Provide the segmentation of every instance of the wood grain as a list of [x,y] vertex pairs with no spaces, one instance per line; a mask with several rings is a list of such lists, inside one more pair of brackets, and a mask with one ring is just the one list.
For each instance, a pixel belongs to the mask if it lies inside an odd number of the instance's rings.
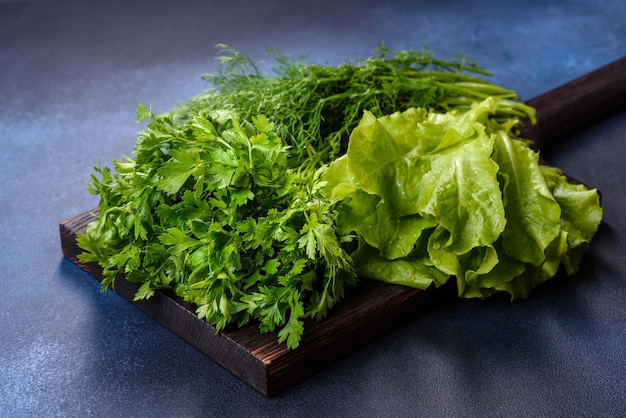
[[526,102],[531,106],[535,108],[537,113],[537,123],[532,125],[526,121],[523,133],[525,137],[534,140],[536,149],[545,149],[554,144],[567,139],[567,137],[610,116],[626,107],[626,56],[583,76],[554,89]]
[[[267,397],[275,395],[314,373],[407,322],[427,310],[446,301],[453,301],[456,296],[456,287],[453,282],[440,288],[431,288],[424,291],[372,281],[365,281],[348,291],[344,300],[339,303],[324,321],[305,323],[305,332],[299,348],[290,350],[278,343],[276,333],[260,334],[256,325],[251,324],[239,329],[229,329],[217,334],[214,327],[196,316],[194,306],[167,292],[158,292],[150,300],[134,302],[133,298],[138,286],[120,277],[116,282],[116,292],[239,378]],[[535,141],[537,147],[542,148],[566,138],[569,134],[597,122],[626,106],[626,58],[624,58],[527,102],[537,109],[538,124],[524,128],[524,135]],[[92,213],[83,213],[60,223],[61,242],[64,256],[98,280],[102,280],[102,270],[94,263],[81,263],[76,256],[82,251],[76,244],[76,235],[84,230],[93,217]]]

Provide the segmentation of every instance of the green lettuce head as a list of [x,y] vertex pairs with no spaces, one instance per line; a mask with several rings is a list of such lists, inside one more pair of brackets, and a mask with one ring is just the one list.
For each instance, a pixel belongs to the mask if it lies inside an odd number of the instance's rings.
[[511,128],[516,121],[498,122],[489,117],[498,109],[494,99],[486,99],[465,112],[436,113],[416,108],[378,118],[367,111],[351,135],[347,153],[330,165],[324,175],[327,193],[338,202],[338,223],[343,232],[358,234],[358,248],[352,255],[357,273],[362,277],[423,289],[433,285],[438,287],[455,275],[459,294],[464,297],[485,297],[505,290],[514,298],[525,298],[532,288],[554,276],[562,264],[570,275],[577,270],[583,254],[601,222],[602,212],[597,191],[569,183],[561,171],[553,167],[539,165],[538,154],[531,149],[528,142],[512,135]]

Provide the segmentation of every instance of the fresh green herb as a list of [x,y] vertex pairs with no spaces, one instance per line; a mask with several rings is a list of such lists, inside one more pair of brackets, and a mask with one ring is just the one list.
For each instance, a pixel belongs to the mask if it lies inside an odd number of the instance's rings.
[[258,321],[263,332],[279,329],[278,338],[292,349],[298,346],[303,330],[303,318],[321,319],[344,294],[344,287],[356,283],[351,260],[344,248],[350,237],[338,233],[330,200],[321,194],[319,174],[307,179],[288,167],[289,153],[273,130],[275,125],[264,116],[252,117],[252,123],[241,122],[229,111],[195,114],[183,125],[176,127],[168,116],[156,117],[144,107],[139,107],[139,119],[150,118],[149,126],[138,137],[133,158],[115,162],[116,174],[105,168],[96,168],[102,179],[92,176],[92,192],[100,195],[99,216],[78,239],[78,245],[86,251],[78,257],[84,262],[98,262],[104,269],[103,289],[113,285],[118,274],[125,274],[129,281],[142,283],[135,300],[151,297],[157,289],[172,289],[184,299],[197,305],[197,314],[221,330],[230,323],[245,324],[252,318]]
[[514,136],[508,123],[503,124],[488,118],[499,106],[491,97],[472,106],[468,112],[451,111],[441,114],[413,108],[378,118],[367,112],[351,136],[347,154],[331,164],[324,177],[328,184],[327,193],[340,202],[338,223],[345,233],[357,232],[359,248],[352,254],[358,276],[425,289],[432,285],[439,286],[452,277],[456,277],[459,295],[465,297],[485,297],[504,290],[514,298],[525,298],[532,288],[554,276],[562,263],[570,274],[578,269],[581,253],[586,250],[601,221],[602,213],[597,192],[580,185],[571,185],[557,168],[538,165],[538,154],[531,150],[528,143]]
[[514,117],[534,121],[534,109],[517,100],[516,93],[477,77],[491,75],[474,62],[461,58],[451,61],[437,60],[429,50],[417,51],[413,50],[394,52],[384,46],[377,47],[375,56],[334,66],[309,63],[302,60],[294,60],[274,50],[269,51],[275,62],[270,74],[261,72],[257,64],[239,52],[225,45],[219,45],[221,66],[217,74],[203,76],[212,86],[209,90],[196,96],[176,111],[176,117],[185,119],[188,113],[198,109],[233,109],[244,118],[263,113],[276,124],[276,134],[286,142],[294,156],[291,163],[294,168],[313,171],[345,153],[350,133],[357,125],[365,109],[378,117],[411,107],[421,107],[441,112],[453,109],[468,110],[473,102],[492,97],[499,105],[493,119],[510,120]]

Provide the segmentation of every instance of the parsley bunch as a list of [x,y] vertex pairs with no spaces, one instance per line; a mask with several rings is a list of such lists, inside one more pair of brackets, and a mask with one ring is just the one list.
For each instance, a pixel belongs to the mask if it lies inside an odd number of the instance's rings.
[[240,122],[234,113],[227,111],[211,111],[195,114],[183,124],[174,124],[168,115],[156,116],[140,105],[137,120],[149,119],[149,125],[139,136],[134,149],[134,157],[114,162],[116,173],[107,168],[96,168],[101,178],[91,175],[91,192],[100,195],[99,216],[78,239],[79,246],[86,251],[79,256],[82,262],[98,262],[104,269],[103,289],[113,286],[116,276],[121,273],[130,281],[143,283],[136,294],[135,300],[148,298],[158,289],[171,289],[179,296],[197,305],[197,314],[221,330],[232,322],[242,326],[253,318],[258,321],[262,332],[279,329],[278,338],[290,348],[297,348],[303,332],[303,318],[321,319],[344,293],[344,287],[356,283],[351,260],[344,247],[351,239],[338,233],[333,205],[321,192],[323,185],[318,174],[306,178],[289,167],[289,151],[274,132],[274,124],[262,115]]

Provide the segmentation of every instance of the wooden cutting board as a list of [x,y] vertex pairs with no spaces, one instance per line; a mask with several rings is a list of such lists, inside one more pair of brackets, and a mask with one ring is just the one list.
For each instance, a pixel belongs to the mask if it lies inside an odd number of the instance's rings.
[[[235,328],[217,334],[214,327],[196,316],[194,305],[186,303],[172,293],[158,292],[149,300],[134,302],[133,297],[139,286],[120,277],[116,281],[116,292],[239,378],[266,396],[273,396],[323,368],[414,318],[437,304],[454,300],[457,291],[453,280],[443,287],[419,290],[373,281],[365,281],[349,290],[344,298],[323,321],[305,323],[305,331],[300,346],[294,350],[287,350],[285,346],[277,343],[277,333],[260,334],[255,323],[239,329]],[[524,136],[534,140],[536,147],[542,149],[585,127],[593,124],[626,106],[626,57],[527,102],[537,110],[538,123],[525,129]],[[60,232],[63,254],[72,262],[98,280],[102,280],[102,271],[96,263],[80,263],[76,256],[82,251],[76,244],[76,234],[83,232],[93,217],[92,213],[83,213],[60,223]]]

